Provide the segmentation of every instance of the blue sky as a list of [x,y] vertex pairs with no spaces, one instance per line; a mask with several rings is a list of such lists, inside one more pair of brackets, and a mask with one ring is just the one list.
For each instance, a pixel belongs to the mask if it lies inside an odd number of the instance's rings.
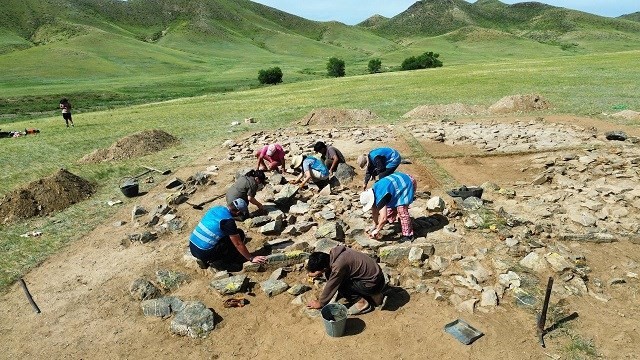
[[[323,21],[336,20],[349,25],[354,25],[375,14],[379,14],[388,17],[392,17],[407,9],[416,0],[292,0],[251,0],[311,20]],[[598,15],[613,17],[640,11],[640,0],[537,0],[541,2],[556,6],[579,10]],[[500,0],[504,3],[509,4],[522,2],[524,0]]]

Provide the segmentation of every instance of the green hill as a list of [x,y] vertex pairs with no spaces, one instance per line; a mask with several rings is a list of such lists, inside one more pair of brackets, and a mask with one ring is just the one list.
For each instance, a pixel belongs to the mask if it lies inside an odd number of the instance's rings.
[[620,16],[619,19],[631,20],[632,21],[640,22],[640,12],[634,12],[636,13],[627,14]]
[[403,12],[386,22],[369,28],[378,35],[398,39],[410,37],[418,37],[442,35],[469,26],[498,30],[544,43],[563,45],[568,41],[582,40],[574,46],[580,46],[597,51],[601,46],[611,47],[613,41],[623,49],[625,42],[632,41],[637,46],[637,39],[640,34],[640,24],[594,15],[535,2],[525,2],[508,5],[496,0],[481,0],[472,4],[462,0],[423,0],[416,3]]
[[246,0],[5,0],[0,11],[0,110],[5,122],[16,116],[38,116],[54,114],[60,97],[74,98],[77,111],[86,111],[174,98],[246,89],[259,86],[256,75],[260,69],[278,66],[284,71],[284,83],[326,78],[326,60],[334,55],[345,60],[347,76],[366,74],[368,60],[380,57],[386,70],[396,69],[406,57],[432,51],[439,52],[446,65],[476,63],[517,58],[535,58],[640,49],[640,24],[626,19],[612,19],[532,2],[508,5],[496,0],[480,0],[472,4],[462,0],[425,0],[417,2],[402,13],[390,19],[375,15],[356,26],[347,26],[341,23],[312,21]]

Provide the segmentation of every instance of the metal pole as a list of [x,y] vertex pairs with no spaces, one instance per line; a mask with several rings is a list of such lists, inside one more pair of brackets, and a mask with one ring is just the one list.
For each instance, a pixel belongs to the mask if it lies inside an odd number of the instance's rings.
[[40,309],[39,308],[33,299],[28,289],[26,284],[22,278],[20,278],[19,281],[21,285],[28,300],[36,313],[41,313]]
[[543,337],[545,333],[545,325],[547,312],[552,288],[553,284],[553,278],[549,277],[547,286],[542,310],[538,317],[537,328],[537,332],[539,339],[540,344],[544,349],[545,345]]

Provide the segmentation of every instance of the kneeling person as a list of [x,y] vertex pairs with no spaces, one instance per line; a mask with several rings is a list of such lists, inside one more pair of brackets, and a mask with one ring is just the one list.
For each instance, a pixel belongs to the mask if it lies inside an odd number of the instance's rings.
[[300,174],[292,183],[300,183],[299,187],[301,188],[311,181],[318,186],[319,189],[322,189],[329,184],[329,171],[322,161],[312,156],[300,155],[293,158],[291,167],[294,169],[302,168],[302,172]]
[[373,310],[375,306],[382,305],[384,296],[383,291],[386,284],[382,270],[375,260],[368,255],[346,247],[342,244],[333,248],[330,253],[314,252],[310,255],[307,266],[308,276],[313,277],[318,277],[324,274],[327,279],[324,289],[319,299],[311,301],[306,306],[317,310],[327,304],[337,292],[353,304],[349,309],[349,315],[362,314]]
[[232,218],[248,211],[247,203],[242,199],[237,199],[227,206],[215,206],[208,210],[200,222],[193,231],[191,235],[189,244],[191,253],[197,260],[200,267],[204,269],[208,268],[211,264],[220,262],[221,267],[228,267],[228,270],[236,271],[242,268],[242,264],[246,261],[250,261],[254,263],[263,263],[267,260],[265,256],[253,256],[248,250],[245,245],[245,235],[243,231],[237,228],[235,220]]

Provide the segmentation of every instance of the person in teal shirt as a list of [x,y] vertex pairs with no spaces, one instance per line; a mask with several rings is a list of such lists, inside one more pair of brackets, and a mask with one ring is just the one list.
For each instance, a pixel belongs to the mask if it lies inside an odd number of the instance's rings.
[[302,172],[296,179],[291,182],[295,184],[299,183],[300,189],[310,181],[317,185],[319,189],[322,189],[329,184],[328,177],[329,179],[329,171],[325,164],[319,159],[312,156],[303,155],[299,155],[293,158],[291,167],[294,169],[302,168]]
[[384,147],[382,148],[377,148],[372,150],[367,154],[363,154],[358,157],[357,162],[360,169],[364,170],[366,169],[363,188],[363,191],[366,190],[369,180],[377,177],[381,179],[395,172],[395,171],[399,166],[401,162],[401,155],[397,150],[390,148]]
[[412,241],[414,237],[414,233],[412,223],[408,209],[410,204],[414,201],[417,184],[414,178],[409,175],[400,172],[396,172],[377,181],[372,188],[361,193],[360,202],[365,212],[371,210],[374,224],[374,228],[370,231],[369,236],[376,239],[380,238],[380,232],[383,226],[386,222],[393,223],[399,218],[402,230],[402,241]]

